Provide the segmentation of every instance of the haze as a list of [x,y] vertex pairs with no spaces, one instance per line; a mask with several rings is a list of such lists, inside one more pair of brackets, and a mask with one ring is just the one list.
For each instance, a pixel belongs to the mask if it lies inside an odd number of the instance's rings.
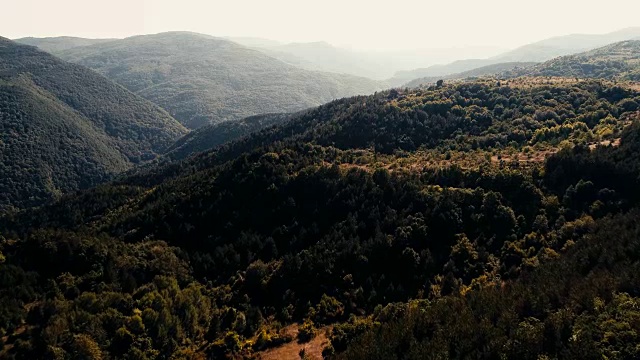
[[18,1],[5,1],[3,20],[0,24],[0,35],[11,38],[59,36],[63,35],[96,38],[119,38],[135,35],[177,30],[185,30],[220,36],[260,37],[286,42],[326,41],[335,45],[364,50],[400,50],[434,48],[456,48],[471,47],[482,50],[477,55],[482,56],[553,36],[575,33],[603,33],[638,25],[637,15],[640,11],[640,3],[636,0],[609,0],[606,7],[587,4],[579,0],[558,1],[554,0],[524,1],[502,0],[479,1],[475,0],[441,1],[411,0],[399,2],[363,0],[327,0],[321,1],[279,0],[273,1],[251,0],[220,1],[184,0],[179,2],[164,0],[114,0],[106,2],[79,0],[44,1],[40,0],[22,0]]

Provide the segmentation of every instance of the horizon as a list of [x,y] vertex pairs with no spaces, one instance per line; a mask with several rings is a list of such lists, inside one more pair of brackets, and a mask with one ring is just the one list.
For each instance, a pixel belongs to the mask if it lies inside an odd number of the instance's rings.
[[[402,4],[402,8],[390,7],[379,1],[356,0],[347,3],[331,0],[322,3],[300,4],[292,0],[277,0],[267,4],[251,0],[240,1],[230,4],[197,0],[188,0],[179,5],[166,1],[137,0],[133,1],[115,0],[107,4],[89,5],[79,0],[63,0],[52,4],[36,0],[9,3],[7,13],[15,14],[0,24],[0,35],[13,39],[28,37],[57,37],[64,36],[101,39],[106,38],[120,39],[138,35],[146,35],[175,31],[189,31],[224,38],[257,38],[286,43],[302,43],[325,42],[337,47],[358,51],[379,52],[399,52],[434,49],[484,48],[487,55],[554,37],[572,35],[599,35],[640,26],[635,14],[640,10],[640,3],[630,0],[612,0],[606,9],[591,7],[575,0],[566,1],[560,4],[551,0],[542,0],[527,8],[526,18],[507,0],[493,0],[480,4],[466,0],[454,4],[437,1],[409,1]],[[463,26],[451,26],[454,22]],[[443,14],[456,16],[438,16]],[[330,21],[331,27],[325,26]]]

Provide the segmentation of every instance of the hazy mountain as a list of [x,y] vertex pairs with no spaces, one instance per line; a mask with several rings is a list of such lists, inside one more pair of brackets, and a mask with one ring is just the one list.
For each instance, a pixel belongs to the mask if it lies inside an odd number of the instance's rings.
[[283,43],[278,41],[263,38],[255,37],[224,37],[229,40],[237,43],[244,46],[252,48],[256,48],[273,47],[283,45]]
[[333,46],[325,42],[313,42],[309,43],[293,43],[265,48],[261,49],[268,54],[291,64],[311,69],[348,74],[383,80],[386,76],[391,71],[382,56],[353,51]]
[[114,40],[115,39],[92,39],[64,36],[59,37],[37,38],[31,37],[27,37],[13,40],[19,43],[27,45],[35,46],[45,51],[55,54],[65,50],[77,47],[93,45],[94,44],[102,43]]
[[121,40],[70,49],[59,54],[63,59],[89,67],[168,110],[174,117],[189,128],[196,128],[205,124],[238,119],[257,114],[297,111],[350,95],[372,93],[385,87],[384,83],[354,76],[304,70],[227,40],[204,35],[182,32],[174,32],[153,35],[137,36]]
[[81,66],[67,63],[34,47],[19,44],[0,37],[0,170],[0,208],[10,205],[35,205],[61,193],[94,185],[142,160],[153,158],[186,132],[185,128],[162,109],[96,73]]
[[514,71],[525,70],[537,64],[534,62],[510,62],[506,63],[501,63],[489,65],[463,72],[459,73],[442,76],[425,77],[413,80],[403,85],[409,87],[414,87],[426,84],[431,84],[435,83],[439,80],[463,79],[500,74],[507,71]]
[[485,56],[499,53],[502,49],[481,46],[452,48],[418,48],[410,50],[368,51],[349,49],[335,46],[323,41],[303,43],[291,43],[283,44],[268,39],[252,38],[229,38],[243,45],[254,48],[270,56],[274,57],[290,64],[310,70],[325,71],[348,74],[382,80],[391,78],[397,71],[426,66],[445,61],[451,61],[461,58],[479,56]]
[[417,69],[406,71],[400,71],[395,74],[393,78],[388,81],[395,86],[399,86],[413,80],[428,77],[440,77],[463,72],[491,65],[495,64],[495,61],[486,59],[469,59],[465,60],[460,60],[444,65],[435,65],[425,68]]
[[583,78],[600,78],[616,80],[625,80],[640,81],[640,41],[624,41],[609,45],[590,51],[578,54],[559,57],[533,67],[526,69],[520,69],[506,72],[505,76],[519,76],[523,75],[534,76],[553,76]]
[[520,47],[506,53],[496,56],[494,59],[502,61],[529,61],[540,62],[549,60],[556,57],[573,54],[593,49],[617,42],[634,39],[640,37],[640,27],[635,27],[604,34],[575,34],[555,37]]
[[284,122],[291,118],[294,114],[262,114],[234,121],[226,121],[221,123],[206,125],[199,128],[191,132],[180,139],[167,150],[167,156],[172,159],[182,159],[196,153],[211,149],[215,147],[229,142],[250,134],[270,126]]
[[471,59],[455,61],[448,64],[438,65],[406,71],[399,71],[389,81],[393,86],[398,86],[412,80],[427,77],[441,77],[490,65],[511,62],[543,62],[559,56],[573,54],[592,49],[616,42],[632,39],[640,36],[640,27],[621,30],[607,34],[588,35],[584,34],[578,34],[556,37],[523,46],[508,52],[486,59]]

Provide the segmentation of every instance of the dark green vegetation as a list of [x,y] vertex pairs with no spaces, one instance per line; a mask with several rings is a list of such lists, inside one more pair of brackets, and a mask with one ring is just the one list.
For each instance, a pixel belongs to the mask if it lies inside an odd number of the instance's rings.
[[415,87],[423,85],[431,85],[436,84],[438,80],[458,80],[481,77],[496,75],[509,71],[524,71],[528,68],[533,66],[538,63],[528,62],[509,62],[507,63],[503,63],[493,64],[458,73],[442,76],[425,77],[413,80],[403,85],[407,87]]
[[231,121],[227,121],[216,124],[206,125],[188,134],[179,140],[167,150],[166,157],[176,160],[185,158],[196,153],[211,149],[215,147],[232,141],[271,126],[285,122],[293,116],[293,114],[263,114],[249,117],[241,120]]
[[69,191],[89,187],[106,180],[113,174],[129,169],[133,164],[153,158],[186,132],[185,128],[163,110],[88,69],[62,61],[31,46],[21,45],[0,37],[0,211],[12,206],[35,205]]
[[164,108],[184,125],[193,129],[206,124],[239,119],[258,114],[298,111],[339,98],[359,94],[370,94],[384,87],[380,82],[354,76],[303,70],[229,41],[193,33],[164,33],[155,35],[140,36],[83,47],[73,48],[58,54],[63,59],[89,67]]
[[585,352],[613,358],[635,358],[638,326],[637,204],[640,167],[639,130],[636,120],[640,93],[608,83],[585,82],[548,85],[518,83],[474,82],[406,92],[394,91],[340,100],[294,116],[288,121],[180,162],[162,165],[79,194],[66,196],[54,204],[1,218],[0,329],[6,335],[3,356],[10,358],[61,358],[101,356],[113,358],[236,358],[253,356],[260,350],[293,340],[278,330],[290,322],[301,322],[299,338],[305,340],[326,324],[334,324],[327,356],[350,358],[457,358],[580,357]]
[[640,40],[615,43],[595,50],[579,54],[561,57],[549,61],[527,69],[517,69],[506,73],[505,76],[519,76],[523,75],[534,76],[551,76],[585,78],[597,78],[613,80],[621,80],[640,81]]

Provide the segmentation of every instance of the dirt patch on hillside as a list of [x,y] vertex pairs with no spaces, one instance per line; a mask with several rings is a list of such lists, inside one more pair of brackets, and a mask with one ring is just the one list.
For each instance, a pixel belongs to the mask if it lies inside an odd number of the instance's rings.
[[[319,330],[315,338],[306,343],[299,343],[295,340],[277,347],[260,352],[256,354],[255,359],[264,360],[300,360],[300,351],[304,349],[306,355],[311,359],[323,360],[322,351],[329,343],[329,341],[326,334],[330,331],[330,326]],[[297,339],[298,325],[294,324],[286,328],[286,333],[291,335]]]

